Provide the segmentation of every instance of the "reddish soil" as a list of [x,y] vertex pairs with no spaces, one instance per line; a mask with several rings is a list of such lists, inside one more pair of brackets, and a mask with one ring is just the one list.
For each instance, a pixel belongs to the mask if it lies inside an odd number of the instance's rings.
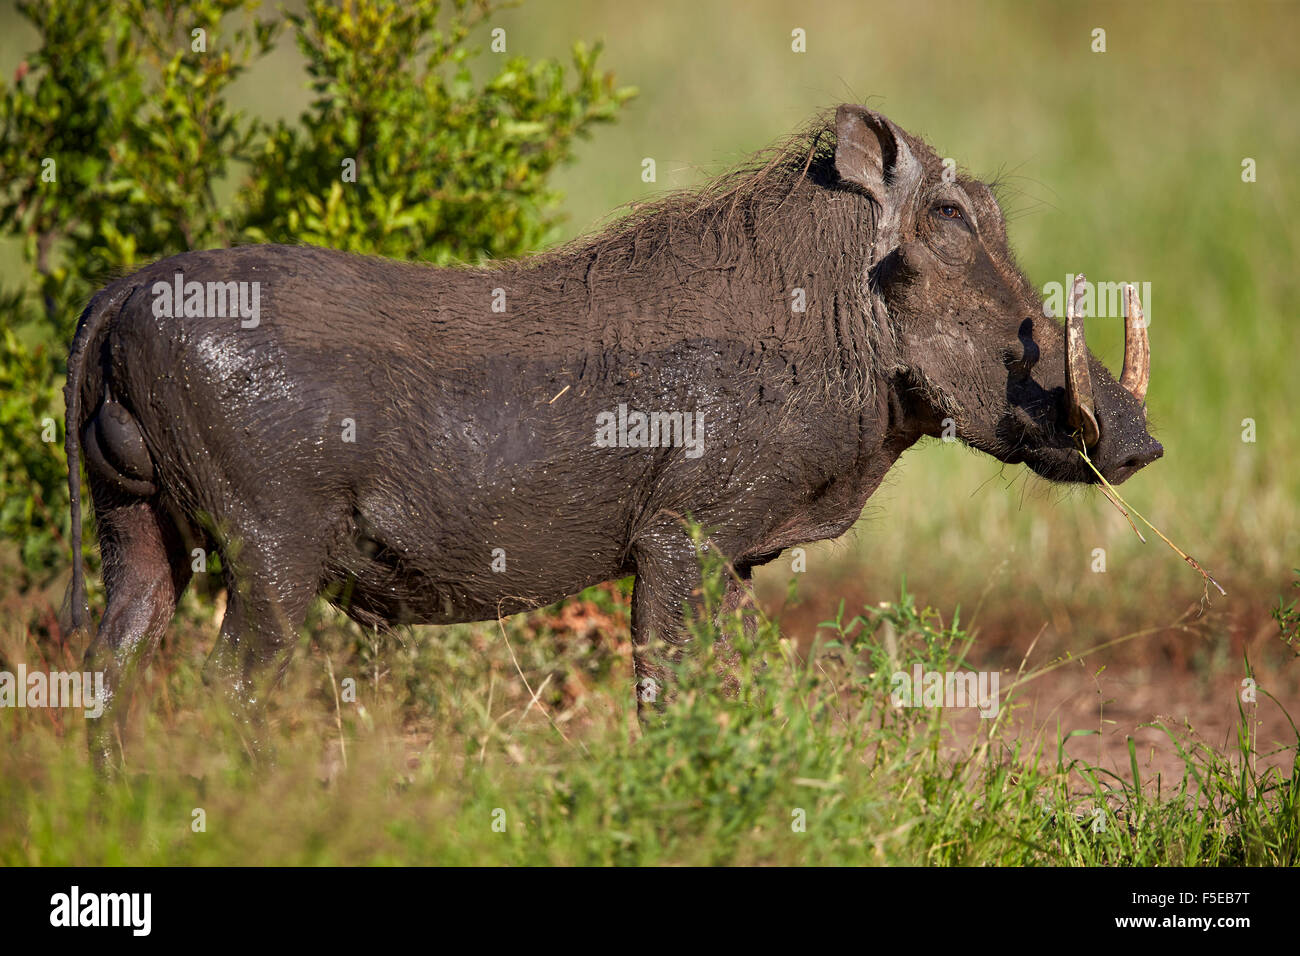
[[[1247,598],[1235,594],[1230,606],[1160,608],[1153,600],[1147,620],[1183,623],[1159,628],[1114,647],[1078,656],[1083,650],[1133,631],[1133,627],[1078,608],[1023,609],[1005,601],[989,601],[975,623],[976,640],[968,656],[972,669],[1000,669],[1003,698],[1022,666],[1027,674],[1058,661],[1061,665],[1019,687],[1010,717],[1010,734],[1042,748],[1043,758],[1055,761],[1057,740],[1075,730],[1092,730],[1100,733],[1072,738],[1066,743],[1066,758],[1078,758],[1131,781],[1128,737],[1135,740],[1137,763],[1144,785],[1174,787],[1184,774],[1184,764],[1171,737],[1149,723],[1162,723],[1185,748],[1200,743],[1234,758],[1242,712],[1254,736],[1258,767],[1277,766],[1289,776],[1294,772],[1296,731],[1290,720],[1300,721],[1300,661],[1281,639],[1267,608],[1276,604],[1276,594]],[[784,633],[795,636],[806,652],[820,623],[834,618],[842,596],[847,610],[873,603],[880,597],[847,593],[841,582],[833,594],[805,593],[799,605],[781,609],[782,595],[760,592],[763,605],[778,616]],[[980,722],[973,710],[956,713],[954,748],[967,747]],[[1243,656],[1248,656],[1258,688],[1256,704],[1239,703],[1246,674]]]

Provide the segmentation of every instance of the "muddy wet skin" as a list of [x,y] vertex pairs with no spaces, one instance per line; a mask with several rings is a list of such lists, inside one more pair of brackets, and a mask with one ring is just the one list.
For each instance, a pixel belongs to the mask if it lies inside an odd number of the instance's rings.
[[[252,715],[286,664],[310,601],[322,593],[366,626],[484,620],[550,603],[602,581],[634,573],[633,638],[641,708],[662,707],[672,696],[666,664],[683,651],[682,615],[700,580],[685,517],[700,523],[737,570],[725,607],[747,596],[751,571],[789,547],[845,533],[898,456],[922,437],[952,430],[971,446],[1060,482],[1095,481],[1078,448],[1116,483],[1161,454],[1144,423],[1149,351],[1134,322],[1120,382],[1088,350],[1074,317],[1069,338],[1011,258],[1002,213],[988,185],[963,177],[947,183],[939,156],[879,113],[848,104],[700,191],[653,202],[601,233],[539,256],[477,268],[435,268],[308,247],[258,246],[188,253],[158,262],[99,291],[82,316],[70,354],[67,397],[74,540],[80,540],[79,466],[85,458],[102,550],[107,609],[88,654],[91,668],[105,671],[110,708],[122,715],[134,673],[159,640],[189,579],[192,547],[219,551],[230,601],[207,674],[240,714]],[[96,755],[111,757],[112,721],[103,721]],[[77,566],[73,608],[85,622],[84,580]]]

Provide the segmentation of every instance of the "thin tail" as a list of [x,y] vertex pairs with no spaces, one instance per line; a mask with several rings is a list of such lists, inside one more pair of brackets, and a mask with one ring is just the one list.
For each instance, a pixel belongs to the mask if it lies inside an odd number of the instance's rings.
[[66,382],[64,392],[66,413],[65,422],[65,449],[68,462],[68,482],[70,497],[73,567],[71,601],[71,619],[73,628],[78,630],[85,626],[89,616],[86,596],[82,548],[80,441],[81,398],[85,376],[86,361],[106,324],[135,288],[124,284],[113,292],[96,294],[81,315],[68,358]]

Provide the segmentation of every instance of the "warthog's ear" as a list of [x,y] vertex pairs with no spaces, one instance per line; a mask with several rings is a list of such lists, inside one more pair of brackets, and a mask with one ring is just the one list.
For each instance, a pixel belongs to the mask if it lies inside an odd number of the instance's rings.
[[881,231],[886,232],[898,225],[903,209],[910,200],[921,179],[922,171],[921,165],[912,152],[902,131],[884,116],[861,106],[846,104],[838,107],[836,114],[836,169],[841,179],[861,186],[882,209]]

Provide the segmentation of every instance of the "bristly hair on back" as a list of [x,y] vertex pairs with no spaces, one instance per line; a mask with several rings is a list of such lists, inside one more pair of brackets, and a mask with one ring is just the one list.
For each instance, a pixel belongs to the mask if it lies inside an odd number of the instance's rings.
[[823,111],[805,127],[753,153],[742,162],[715,175],[696,186],[673,190],[651,199],[633,201],[615,209],[599,230],[529,257],[527,261],[547,260],[588,250],[603,243],[615,243],[634,234],[658,233],[657,225],[664,220],[698,223],[723,229],[742,206],[758,203],[766,211],[777,211],[804,180],[828,186],[839,180],[834,167],[835,138],[833,110]]
[[[725,283],[730,300],[717,305],[744,313],[763,313],[783,337],[804,347],[805,369],[842,394],[846,385],[853,402],[872,401],[877,373],[888,368],[894,340],[881,295],[870,287],[869,273],[875,264],[876,208],[860,191],[843,189],[835,165],[834,111],[827,110],[801,129],[696,187],[629,204],[625,214],[598,231],[517,262],[524,269],[557,266],[593,287],[598,273],[603,288],[621,285],[620,276],[662,274],[665,281],[681,281],[683,275],[704,287],[709,281]],[[804,289],[809,304],[803,316],[790,315],[789,294],[796,287]]]

